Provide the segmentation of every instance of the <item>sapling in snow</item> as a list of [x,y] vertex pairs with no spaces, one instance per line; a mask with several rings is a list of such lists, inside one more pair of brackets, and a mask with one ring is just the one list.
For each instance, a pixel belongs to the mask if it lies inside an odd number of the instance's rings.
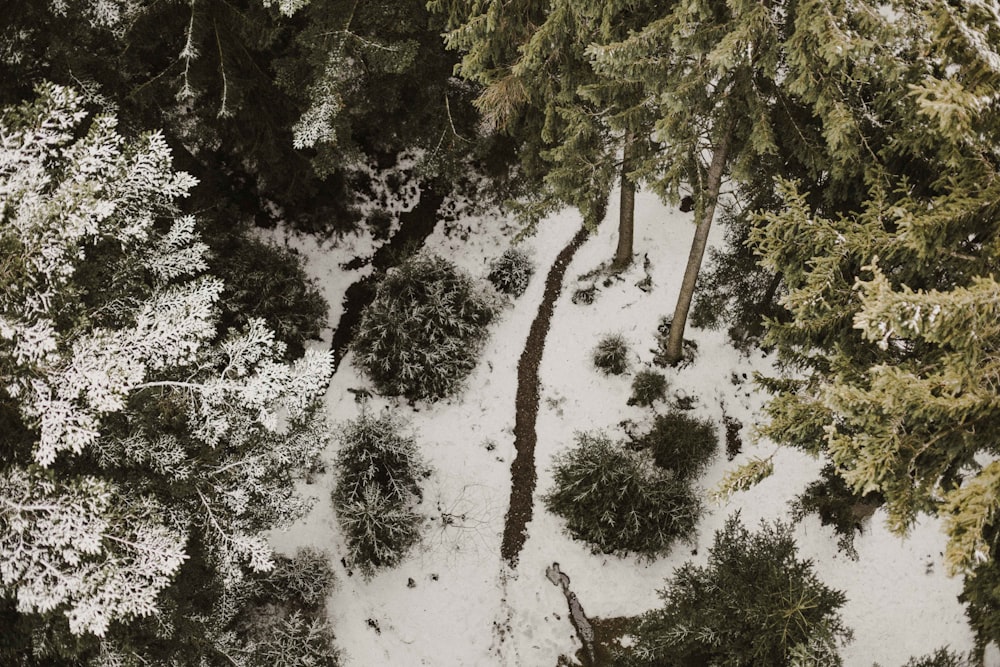
[[621,334],[607,334],[600,339],[592,354],[593,364],[606,375],[622,375],[628,370],[630,349],[628,343]]
[[588,542],[595,551],[606,553],[635,553],[652,558],[667,553],[677,540],[690,537],[702,511],[702,502],[689,484],[655,465],[648,453],[634,451],[600,433],[580,433],[575,447],[556,456],[554,463],[554,486],[544,497],[545,507],[566,520],[568,532],[574,537]]
[[366,413],[343,425],[339,438],[341,446],[336,462],[337,480],[333,501],[348,544],[348,560],[369,574],[382,567],[391,567],[400,562],[407,552],[419,539],[421,518],[413,509],[421,496],[419,481],[427,470],[418,453],[415,438],[402,433],[402,426],[390,413],[386,412],[377,417]]
[[364,312],[351,348],[355,355],[355,364],[372,379],[378,391],[387,395],[401,395],[411,399],[438,399],[454,395],[476,364],[481,346],[487,336],[487,327],[497,311],[497,304],[480,286],[448,260],[432,255],[418,254],[387,274],[379,286],[375,298]]
[[498,291],[516,297],[521,296],[525,291],[534,272],[534,265],[530,256],[522,249],[511,247],[504,251],[502,255],[493,261],[488,275],[488,279]]

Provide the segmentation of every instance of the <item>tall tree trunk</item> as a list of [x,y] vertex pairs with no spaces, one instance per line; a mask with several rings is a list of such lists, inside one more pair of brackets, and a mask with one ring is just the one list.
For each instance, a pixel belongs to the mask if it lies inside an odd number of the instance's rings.
[[704,190],[700,193],[703,205],[701,218],[696,229],[669,333],[664,359],[669,365],[676,365],[682,358],[682,345],[686,322],[714,216],[721,185],[722,177],[728,157],[731,135],[726,132],[715,149],[708,172]]
[[636,185],[628,174],[634,168],[635,145],[632,133],[626,133],[623,151],[623,160],[621,170],[621,187],[618,244],[612,266],[612,271],[619,271],[628,267],[632,260],[633,250],[634,224],[634,212]]

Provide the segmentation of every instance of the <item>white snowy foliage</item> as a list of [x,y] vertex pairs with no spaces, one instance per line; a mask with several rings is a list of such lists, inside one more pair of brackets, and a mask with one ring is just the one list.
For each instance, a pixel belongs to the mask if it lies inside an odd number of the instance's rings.
[[192,216],[182,216],[175,221],[167,234],[163,235],[147,253],[142,262],[155,277],[164,283],[179,277],[206,270],[208,266],[204,256],[208,249],[204,243],[195,240],[196,236],[194,231],[195,221]]
[[329,50],[323,73],[310,88],[309,94],[311,102],[309,107],[293,126],[293,146],[297,149],[309,148],[321,144],[337,144],[335,121],[345,104],[340,90],[348,83],[351,62],[344,55],[342,37],[335,40]]
[[[172,170],[169,150],[159,133],[125,142],[111,117],[97,117],[83,134],[80,97],[66,88],[46,84],[33,104],[0,115],[0,249],[15,251],[0,257],[0,367],[5,391],[17,402],[25,425],[34,435],[32,472],[14,465],[0,476],[0,594],[15,595],[22,613],[64,611],[72,633],[103,635],[111,622],[157,613],[157,599],[183,561],[185,535],[199,529],[208,554],[221,576],[238,581],[244,566],[265,571],[274,565],[264,532],[301,516],[308,506],[294,491],[291,477],[315,460],[328,438],[321,413],[313,409],[333,373],[330,354],[311,352],[292,365],[280,362],[285,347],[259,319],[218,345],[215,308],[224,287],[216,277],[195,275],[206,269],[206,246],[198,240],[193,218],[176,216],[175,199],[185,195],[195,179]],[[102,470],[117,471],[115,484],[94,476],[76,477],[72,455],[87,452]],[[156,486],[183,485],[185,492],[165,506],[146,496],[150,477]]]
[[5,529],[0,534],[0,585],[15,590],[18,610],[24,613],[50,611],[64,604],[71,632],[78,634],[89,632],[102,637],[112,619],[149,615],[156,611],[156,597],[185,560],[183,535],[159,524],[160,507],[150,499],[122,498],[111,483],[85,476],[69,484],[59,484],[15,467],[0,479],[0,516]]
[[167,288],[139,307],[135,317],[135,327],[115,330],[95,329],[77,336],[67,353],[61,356],[50,354],[45,379],[34,378],[25,389],[22,410],[43,422],[35,455],[36,462],[50,466],[61,451],[79,452],[97,438],[96,424],[99,416],[123,410],[129,395],[144,382],[149,372],[189,365],[194,361],[198,352],[215,333],[211,309],[223,287],[216,279],[200,279],[180,286]]
[[280,12],[286,16],[291,16],[300,9],[308,4],[310,0],[262,0],[263,6],[266,7],[277,6]]
[[123,29],[125,24],[140,14],[143,8],[143,3],[137,0],[49,0],[50,10],[57,15],[66,16],[71,6],[84,16],[92,26],[119,32]]

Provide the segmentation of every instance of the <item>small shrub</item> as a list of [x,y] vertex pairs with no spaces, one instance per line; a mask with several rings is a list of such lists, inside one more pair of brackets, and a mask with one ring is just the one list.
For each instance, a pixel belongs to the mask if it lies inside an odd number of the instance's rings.
[[527,288],[530,279],[534,272],[535,268],[531,258],[525,251],[518,248],[508,248],[500,257],[493,261],[487,278],[499,292],[517,297],[521,296]]
[[366,575],[378,568],[395,566],[419,538],[420,516],[411,509],[421,498],[419,482],[426,469],[419,456],[414,438],[400,434],[400,424],[387,412],[376,418],[366,413],[345,425],[340,437],[342,447],[336,461],[338,479],[333,494],[334,504],[348,543],[348,561],[360,567]]
[[692,534],[702,508],[700,499],[687,485],[653,465],[645,453],[631,451],[599,434],[578,434],[576,447],[556,457],[554,464],[555,487],[543,498],[547,508],[567,521],[567,530],[575,538],[588,542],[596,553],[632,552],[652,557],[667,553],[677,539],[687,538]]
[[649,450],[656,464],[662,468],[673,471],[677,477],[683,480],[693,479],[705,469],[714,456],[718,448],[718,441],[715,426],[709,421],[696,419],[680,412],[675,411],[656,416],[651,430],[639,439],[640,446]]
[[791,502],[792,516],[797,522],[809,513],[816,513],[824,526],[831,525],[839,536],[838,545],[843,552],[852,558],[857,558],[854,542],[855,535],[863,531],[864,523],[884,501],[882,495],[874,492],[863,496],[855,493],[851,490],[841,476],[837,474],[832,464],[827,464],[821,472],[821,479],[810,484],[803,493],[798,496]]
[[631,397],[626,404],[648,407],[658,400],[664,400],[668,385],[665,375],[657,371],[645,369],[638,372],[633,380]]
[[462,381],[475,367],[481,345],[496,311],[496,304],[452,263],[440,257],[418,254],[387,275],[378,288],[375,298],[363,313],[352,348],[355,353],[355,364],[372,379],[378,391],[386,395],[402,395],[412,400],[441,398],[455,394]]
[[628,371],[630,350],[627,341],[619,334],[608,334],[599,341],[593,352],[593,363],[601,371],[609,375],[620,375]]
[[576,289],[571,297],[571,303],[579,305],[590,305],[596,300],[597,290],[596,284],[588,287]]
[[286,359],[302,357],[306,340],[319,339],[321,330],[327,323],[328,305],[316,286],[305,274],[302,257],[274,244],[263,242],[247,236],[237,236],[228,239],[215,248],[218,257],[212,261],[212,271],[226,283],[221,299],[220,330],[244,328],[253,317],[263,319],[279,340],[286,342]]
[[661,595],[665,606],[642,615],[634,627],[635,645],[621,650],[614,664],[628,667],[671,665],[752,665],[756,667],[784,667],[788,665],[841,665],[837,647],[852,636],[838,614],[846,599],[843,593],[825,586],[814,574],[812,561],[797,559],[797,549],[789,528],[782,524],[763,524],[756,533],[749,533],[736,516],[729,519],[721,531],[716,532],[706,567],[698,567],[689,562],[678,568]]

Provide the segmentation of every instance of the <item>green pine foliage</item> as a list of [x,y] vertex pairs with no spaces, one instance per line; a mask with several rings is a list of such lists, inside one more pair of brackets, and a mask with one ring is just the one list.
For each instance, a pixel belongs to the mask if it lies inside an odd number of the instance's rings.
[[339,435],[341,448],[336,458],[337,480],[332,496],[335,508],[348,545],[348,562],[360,568],[365,575],[372,575],[377,569],[396,566],[419,539],[422,517],[413,509],[421,498],[420,479],[428,472],[419,455],[415,439],[402,433],[402,424],[387,411],[377,417],[366,413],[344,424]]
[[637,445],[649,451],[657,465],[664,469],[672,471],[677,478],[685,481],[695,479],[711,462],[718,451],[718,442],[717,429],[711,421],[696,419],[676,409],[664,414],[657,415],[650,430],[638,439]]
[[823,526],[832,526],[838,535],[838,547],[855,560],[858,554],[853,546],[856,534],[863,532],[865,522],[884,501],[880,493],[874,492],[864,495],[853,492],[836,472],[832,465],[828,464],[822,470],[821,479],[813,482],[791,502],[792,516],[797,521],[812,513],[818,514]]
[[606,375],[621,375],[628,371],[630,364],[630,348],[626,339],[620,334],[607,334],[601,338],[592,353],[592,359],[594,366]]
[[[1000,570],[997,547],[994,546],[990,554],[990,558],[976,565],[964,577],[962,592],[958,599],[966,605],[966,614],[969,624],[975,635],[976,654],[981,659],[987,645],[992,642],[1000,645]],[[997,531],[996,522],[989,522],[984,529],[987,541],[993,545],[997,544]]]
[[811,561],[798,559],[796,545],[787,525],[763,523],[756,533],[747,530],[736,515],[729,518],[724,528],[716,533],[706,566],[696,566],[689,562],[676,569],[661,594],[664,606],[640,616],[632,631],[638,642],[618,656],[616,663],[630,667],[670,665],[718,665],[722,667],[784,667],[791,664],[840,666],[838,646],[850,637],[838,613],[846,599],[843,593],[825,586],[815,575]]
[[211,264],[217,273],[227,284],[220,300],[221,312],[220,324],[224,329],[244,327],[251,318],[262,318],[286,346],[285,358],[294,359],[303,355],[306,340],[319,340],[322,328],[326,325],[328,305],[315,284],[306,276],[302,257],[282,247],[238,234],[222,241],[214,248],[216,256]]
[[365,309],[351,348],[355,354],[354,362],[374,383],[377,390],[386,395],[401,395],[412,400],[435,400],[453,395],[459,391],[462,382],[475,367],[489,325],[497,311],[497,303],[467,275],[445,258],[419,253],[387,274],[379,286],[373,302]]
[[698,495],[689,485],[656,466],[647,454],[629,449],[599,433],[579,433],[575,447],[557,456],[554,462],[554,487],[544,498],[546,509],[566,519],[568,532],[575,538],[587,542],[595,552],[624,554],[634,553],[651,558],[667,554],[676,541],[691,537],[702,510],[702,504]]
[[526,251],[512,246],[506,250],[496,259],[491,264],[488,279],[500,293],[518,297],[524,293],[535,270],[534,263],[530,255]]
[[632,382],[632,392],[627,404],[648,407],[652,406],[655,402],[664,400],[668,386],[667,378],[663,373],[650,369],[644,369],[637,372]]
[[617,178],[634,176],[634,162],[651,150],[650,132],[652,120],[639,102],[637,87],[618,78],[602,76],[591,64],[586,52],[588,45],[619,39],[656,13],[634,3],[554,0],[541,4],[529,2],[468,4],[446,0],[436,0],[430,5],[448,17],[447,44],[462,53],[459,74],[482,87],[476,103],[488,125],[511,136],[520,148],[521,168],[538,185],[529,202],[518,209],[531,224],[567,203],[579,209],[587,225],[596,226],[605,216],[609,195]]
[[940,648],[933,652],[933,653],[918,657],[913,657],[902,667],[973,667],[976,663],[972,661],[970,657],[947,648]]
[[722,207],[720,222],[725,228],[725,245],[720,248],[709,248],[709,262],[700,276],[691,314],[691,324],[697,328],[718,329],[725,326],[731,343],[742,351],[747,352],[760,345],[765,331],[765,320],[786,317],[787,314],[778,302],[781,295],[781,276],[761,267],[752,247],[747,243],[755,216],[768,205],[759,196],[755,199],[752,192],[740,192],[738,204],[730,203]]
[[[1000,503],[996,437],[1000,425],[995,378],[1000,371],[994,352],[1000,342],[996,318],[1000,180],[995,158],[1000,108],[993,94],[1000,82],[996,61],[997,26],[975,2],[959,7],[935,1],[921,14],[900,8],[897,21],[885,22],[878,11],[845,15],[859,23],[855,32],[837,33],[818,20],[811,28],[840,53],[846,66],[838,76],[821,68],[790,78],[789,83],[820,115],[828,145],[831,175],[841,179],[864,176],[854,209],[830,207],[809,182],[778,181],[783,207],[760,217],[749,237],[766,270],[782,274],[788,318],[768,324],[767,344],[776,346],[781,362],[795,372],[795,379],[768,382],[776,394],[763,435],[827,455],[854,494],[882,493],[891,529],[904,534],[922,511],[943,516],[949,537],[946,559],[952,572],[966,571],[993,557],[986,530]],[[846,93],[835,81],[846,73],[865,84]],[[801,38],[802,55],[830,50]]]

